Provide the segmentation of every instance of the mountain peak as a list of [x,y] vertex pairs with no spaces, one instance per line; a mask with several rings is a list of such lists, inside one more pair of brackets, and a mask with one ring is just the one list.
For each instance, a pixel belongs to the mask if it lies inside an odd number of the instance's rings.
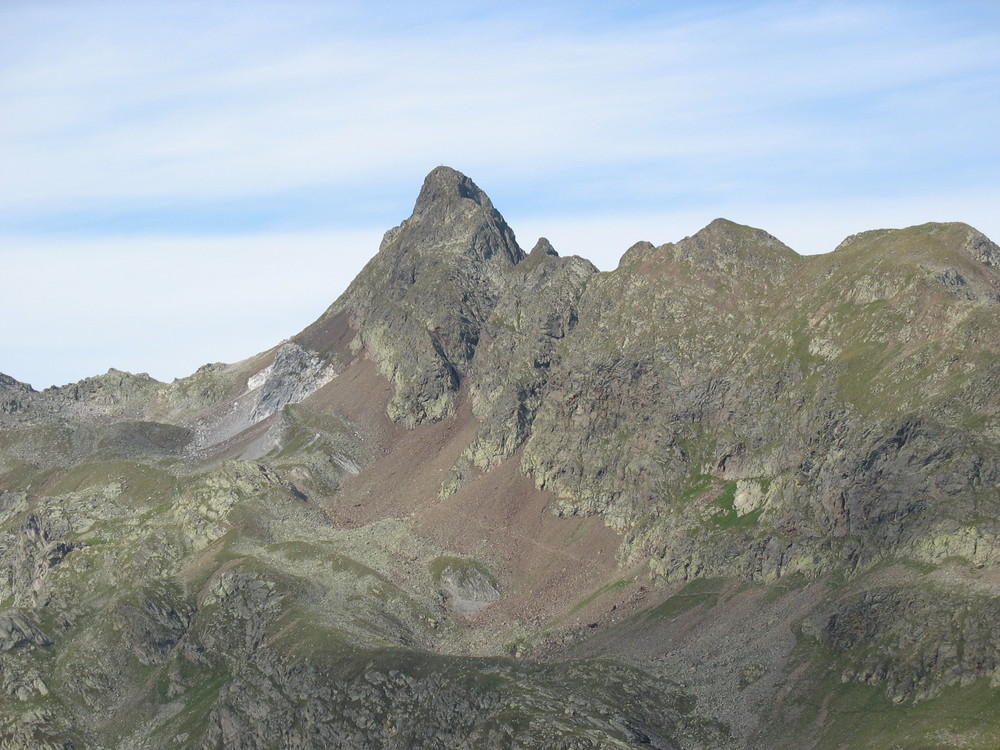
[[680,256],[699,263],[714,265],[734,263],[747,264],[757,267],[776,264],[780,266],[800,258],[796,252],[765,231],[718,217],[692,237],[687,237],[676,244]]
[[334,307],[347,310],[361,343],[395,384],[397,393],[389,407],[390,416],[408,424],[436,420],[451,412],[460,382],[473,358],[484,325],[508,283],[510,273],[525,257],[510,228],[487,196],[470,178],[451,168],[440,165],[426,176],[411,216],[385,234],[378,254],[369,263]]
[[849,236],[838,245],[834,252],[842,254],[874,254],[900,261],[905,260],[927,262],[932,260],[951,261],[961,255],[987,266],[1000,267],[1000,248],[986,236],[974,228],[962,222],[929,222],[924,224],[895,229],[879,229],[862,232]]
[[469,177],[449,167],[439,166],[427,175],[417,198],[411,216],[385,234],[379,253],[395,255],[417,252],[424,255],[442,257],[462,257],[480,262],[497,256],[503,265],[514,266],[524,258],[524,252],[518,247],[513,233],[486,194]]
[[544,237],[540,237],[531,251],[530,251],[529,256],[550,256],[559,257],[557,252],[548,239]]
[[414,209],[415,214],[426,212],[442,202],[450,202],[456,200],[468,200],[488,210],[493,210],[493,206],[487,195],[467,176],[451,167],[439,166],[431,171],[425,178]]

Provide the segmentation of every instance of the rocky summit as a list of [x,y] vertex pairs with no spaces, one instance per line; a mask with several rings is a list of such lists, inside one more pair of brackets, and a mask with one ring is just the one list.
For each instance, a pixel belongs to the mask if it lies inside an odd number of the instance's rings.
[[42,392],[0,375],[0,748],[519,748],[523,749],[1000,748],[1000,247],[965,224],[935,224],[854,234],[828,255],[801,257],[766,232],[720,219],[677,243],[632,245],[611,273],[559,253],[543,238],[526,254],[490,200],[468,177],[443,166],[428,174],[411,216],[386,234],[378,252],[342,297],[308,328],[272,349],[236,364],[211,364],[169,385],[118,370]]

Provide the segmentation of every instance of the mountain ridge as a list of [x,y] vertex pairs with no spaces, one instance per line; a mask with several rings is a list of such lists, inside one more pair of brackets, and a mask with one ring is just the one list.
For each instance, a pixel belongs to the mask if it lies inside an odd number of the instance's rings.
[[[743,231],[748,230],[775,241],[779,255],[789,258],[788,250],[798,259],[829,258],[835,253],[841,253],[857,243],[869,238],[880,238],[892,234],[926,231],[933,233],[943,230],[966,231],[968,235],[962,249],[965,255],[980,264],[992,267],[1000,266],[1000,247],[985,235],[964,222],[930,222],[903,228],[866,230],[848,236],[828,253],[801,255],[785,245],[764,230],[758,229],[720,217],[713,220],[699,231],[676,242],[670,242],[657,246],[644,240],[638,241],[625,250],[619,260],[618,266],[635,264],[640,257],[644,260],[650,251],[662,252],[666,249],[672,249],[679,243],[696,239],[707,234],[719,234],[711,230],[721,227],[733,227]],[[19,381],[13,376],[0,372],[0,384],[8,388],[18,383],[37,393],[78,386],[84,382],[118,373],[133,377],[150,377],[146,372],[133,373],[111,366],[106,374],[87,377],[79,381],[46,387],[43,391],[37,391],[31,384]],[[441,166],[428,175],[428,179],[439,171],[444,174],[453,173],[471,188],[466,188],[485,199],[489,211],[499,216],[488,197],[467,177],[449,167]],[[402,224],[386,232],[379,249],[383,248],[393,240],[402,228]],[[541,237],[536,244],[542,243],[546,254],[558,254],[547,238]],[[320,317],[317,322],[327,318],[337,307],[338,299]],[[203,368],[223,365],[223,362],[206,363]],[[517,263],[529,256],[521,251]],[[192,375],[177,377],[173,381],[189,379]],[[684,257],[691,259],[695,253],[689,251]],[[304,331],[292,336],[293,340],[303,335]],[[614,273],[618,268],[609,271],[596,271],[600,273]],[[424,198],[424,202],[434,202],[434,198]],[[168,383],[150,378],[158,383]],[[509,229],[504,221],[502,227]],[[251,355],[250,360],[259,355]],[[477,203],[474,199],[462,196]],[[421,209],[420,214],[427,210]],[[419,196],[417,203],[421,203]]]
[[[5,375],[0,381],[0,657],[4,659],[0,736],[11,747],[444,747],[619,747],[708,748],[877,746],[993,747],[1000,738],[1000,631],[996,628],[1000,557],[1000,277],[996,245],[964,224],[933,224],[856,234],[827,256],[799,256],[764,231],[720,220],[673,244],[636,243],[609,273],[576,256],[561,257],[544,237],[526,255],[486,194],[461,173],[441,166],[428,174],[410,217],[386,233],[379,251],[344,294],[314,323],[281,344],[238,363],[209,365],[170,384],[117,371],[39,393]],[[986,707],[977,714],[954,713],[962,701]]]

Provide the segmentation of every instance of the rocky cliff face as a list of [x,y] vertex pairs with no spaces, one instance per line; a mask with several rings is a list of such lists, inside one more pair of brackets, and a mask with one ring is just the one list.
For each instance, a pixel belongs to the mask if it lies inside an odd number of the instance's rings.
[[[616,272],[595,278],[581,298],[580,324],[573,332],[562,368],[550,374],[551,396],[543,400],[523,459],[524,468],[559,496],[565,513],[601,513],[630,534],[632,549],[661,561],[654,565],[666,575],[727,574],[736,569],[749,578],[867,565],[927,536],[932,527],[948,523],[969,526],[994,499],[1000,467],[995,446],[998,401],[984,396],[998,376],[997,341],[985,333],[998,323],[998,289],[995,274],[962,251],[970,228],[959,225],[930,225],[853,240],[829,256],[799,258],[764,233],[718,220],[695,236],[670,246],[630,253]],[[736,544],[713,544],[721,531]],[[961,293],[947,279],[967,278]]]
[[347,312],[358,335],[352,346],[365,348],[396,388],[390,407],[391,417],[410,426],[445,417],[453,411],[455,395],[479,344],[483,328],[504,289],[510,271],[525,257],[513,234],[485,194],[468,178],[446,167],[438,167],[427,176],[411,217],[386,233],[378,253],[326,316]]
[[674,244],[633,244],[615,271],[602,274],[580,257],[561,257],[544,238],[526,256],[485,194],[464,175],[442,166],[427,176],[411,217],[390,232],[362,274],[314,325],[268,352],[232,365],[209,365],[172,385],[118,371],[42,392],[0,375],[0,748],[383,747],[506,748],[996,747],[1000,742],[1000,628],[996,625],[1000,556],[1000,248],[965,224],[937,224],[856,234],[827,256],[801,257],[763,231],[721,220]]

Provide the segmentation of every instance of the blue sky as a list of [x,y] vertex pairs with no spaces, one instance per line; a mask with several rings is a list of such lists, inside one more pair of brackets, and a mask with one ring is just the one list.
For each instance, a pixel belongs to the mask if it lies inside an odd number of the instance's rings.
[[543,234],[564,254],[582,254],[607,270],[639,238],[662,244],[693,233],[718,215],[764,228],[802,253],[828,252],[846,235],[871,228],[960,219],[1000,240],[1000,2],[722,2],[524,3],[134,2],[7,0],[0,4],[0,254],[8,288],[0,300],[0,370],[39,387],[68,382],[115,366],[167,380],[188,374],[203,362],[240,360],[295,333],[324,310],[377,248],[381,233],[407,216],[425,172],[442,163],[466,172],[489,193],[527,249]]

